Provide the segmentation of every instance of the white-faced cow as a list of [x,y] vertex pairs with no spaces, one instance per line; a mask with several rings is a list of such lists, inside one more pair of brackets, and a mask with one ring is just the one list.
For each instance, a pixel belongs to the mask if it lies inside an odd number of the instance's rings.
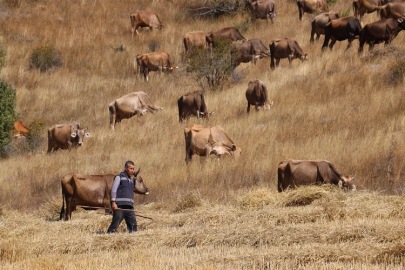
[[379,13],[380,11],[380,15],[381,19],[385,19],[389,18],[398,19],[403,17],[404,15],[405,17],[405,1],[399,1],[397,2],[389,3],[381,7]]
[[356,186],[351,181],[356,177],[343,176],[337,171],[333,164],[328,161],[322,160],[284,160],[279,163],[278,168],[278,191],[281,192],[291,188],[293,188],[304,185],[323,184],[328,183],[340,186],[349,190],[356,190]]
[[[296,58],[301,60],[302,61],[306,60],[307,58],[308,53],[304,53],[302,49],[300,47],[295,39],[289,38],[286,38],[282,39],[275,40],[270,44],[271,60],[270,68],[273,70],[276,68],[274,67],[279,65],[280,59],[284,58],[288,58],[290,66],[291,66],[291,62]],[[276,63],[274,63],[274,59],[276,59]]]
[[[104,208],[106,214],[110,213],[110,199],[112,186],[116,175],[112,174],[100,175],[88,175],[75,174],[64,176],[61,180],[63,205],[60,214],[60,220],[63,218],[70,221],[72,212],[76,210],[76,205],[87,206],[85,209],[99,208]],[[144,183],[142,177],[139,175],[140,169],[131,177],[135,183],[133,192],[141,195],[149,194],[149,190]],[[66,212],[65,209],[65,201],[66,203]]]
[[248,88],[246,91],[246,97],[248,104],[247,108],[247,112],[250,113],[250,105],[255,106],[256,112],[257,110],[258,112],[259,108],[263,108],[263,110],[269,110],[272,104],[272,103],[269,102],[268,97],[268,92],[266,87],[262,81],[257,79],[253,81],[249,81]]
[[339,15],[338,14],[333,12],[328,12],[330,13],[323,13],[317,16],[312,20],[311,25],[311,33],[310,42],[313,43],[314,41],[314,36],[316,33],[316,40],[319,40],[320,36],[324,34],[324,30],[327,24],[332,20],[338,19]]
[[138,55],[134,61],[134,70],[135,68],[135,61],[138,66],[140,63],[140,70],[144,75],[144,79],[149,82],[149,71],[158,71],[159,73],[163,72],[166,73],[170,72],[174,72],[178,67],[174,66],[171,56],[167,52],[161,51],[157,51],[152,53],[140,55]]
[[[348,40],[348,45],[346,49],[350,48],[353,40],[358,38],[361,30],[361,26],[358,18],[354,16],[347,16],[349,17],[338,18],[340,19],[333,20],[326,25],[325,30],[325,39],[322,48],[323,51],[328,45],[331,51],[336,41]],[[329,44],[329,40],[331,43]]]
[[235,53],[237,53],[236,62],[237,67],[240,63],[245,63],[252,62],[254,65],[258,59],[260,59],[271,56],[270,55],[270,50],[266,48],[262,41],[259,39],[252,39],[236,45],[235,48],[236,48]]
[[141,116],[148,112],[154,113],[159,110],[163,109],[153,104],[148,95],[144,92],[140,91],[141,92],[133,92],[126,95],[122,97],[117,99],[109,104],[110,124],[111,127],[114,131],[115,124],[120,122],[124,119],[128,119],[137,114],[137,120]]
[[157,15],[149,11],[136,11],[132,13],[131,13],[130,17],[131,21],[132,31],[132,37],[134,37],[134,35],[135,31],[137,35],[139,35],[138,28],[143,27],[149,27],[151,31],[154,28],[158,28],[160,31],[163,27],[163,26],[159,19]]
[[75,124],[77,125],[67,124],[55,125],[48,129],[48,149],[47,153],[61,149],[67,149],[70,151],[72,147],[80,147],[83,145],[83,141],[85,137],[90,137],[90,133],[85,131],[89,128],[81,128],[79,123]]
[[299,12],[299,19],[302,20],[302,17],[304,13],[316,13],[327,12],[329,8],[328,7],[326,0],[297,0],[297,4]]
[[183,42],[185,50],[185,53],[187,53],[193,48],[203,48],[208,49],[206,48],[211,48],[212,44],[211,40],[207,34],[201,31],[193,31],[195,32],[190,32],[186,33],[183,37]]
[[241,154],[241,150],[239,146],[234,143],[220,126],[206,127],[199,125],[192,125],[184,129],[185,140],[186,144],[186,163],[190,162],[193,155],[206,156],[207,161],[211,154],[214,154],[220,157],[224,155],[229,155],[235,157],[239,157]]
[[209,116],[213,114],[213,112],[208,112],[208,110],[204,100],[204,95],[202,91],[195,91],[182,95],[178,100],[179,122],[181,122],[185,119],[192,115],[196,116],[198,120],[200,117],[203,118],[209,119]]
[[405,18],[396,19],[388,18],[390,19],[385,19],[375,22],[366,25],[360,32],[359,43],[360,41],[359,53],[363,51],[363,47],[366,42],[369,46],[369,50],[372,50],[375,44],[385,42],[385,46],[391,43],[393,39],[397,36],[399,32],[405,29]]
[[251,11],[251,19],[253,23],[258,19],[265,19],[267,24],[268,22],[269,17],[272,23],[275,21],[276,17],[278,14],[275,4],[273,0],[261,0],[259,1],[255,1],[249,2],[250,7]]

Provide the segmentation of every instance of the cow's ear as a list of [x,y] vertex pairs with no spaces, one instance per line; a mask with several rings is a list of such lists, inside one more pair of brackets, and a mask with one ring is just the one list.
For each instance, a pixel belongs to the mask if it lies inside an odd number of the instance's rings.
[[89,133],[85,133],[85,137],[90,137],[92,135]]
[[344,181],[342,178],[341,181],[340,179],[338,183],[339,187],[341,187],[342,189]]
[[74,138],[77,136],[77,133],[71,133],[71,137]]
[[399,18],[398,21],[400,23],[401,23],[405,20],[403,18]]

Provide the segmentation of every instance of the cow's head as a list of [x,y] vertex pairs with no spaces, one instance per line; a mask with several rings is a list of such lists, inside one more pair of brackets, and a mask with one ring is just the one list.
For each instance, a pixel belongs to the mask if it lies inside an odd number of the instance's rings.
[[307,55],[308,56],[309,55],[308,51],[306,54],[305,52],[302,56],[301,54],[300,60],[303,61],[307,61],[308,59]]
[[132,177],[132,181],[133,180],[135,184],[134,185],[134,193],[145,195],[149,194],[149,190],[146,186],[143,181],[143,179],[139,174],[141,168],[139,168],[137,172],[136,171]]
[[405,29],[405,16],[401,17],[403,18],[398,18],[397,21],[399,23],[399,27],[402,27],[400,28]]
[[82,146],[83,144],[84,137],[90,137],[90,133],[89,132],[85,132],[88,128],[81,129],[79,124],[77,124],[77,128],[75,128],[73,127],[74,132],[71,133],[71,137],[74,138],[78,146]]
[[209,119],[212,114],[214,114],[214,111],[210,112],[200,112],[200,117],[204,118]]
[[339,186],[345,189],[353,191],[356,191],[356,186],[351,182],[357,177],[355,176],[352,177],[348,176],[342,176],[338,184],[339,184]]
[[230,153],[233,157],[240,157],[241,155],[241,149],[238,145],[232,144]]

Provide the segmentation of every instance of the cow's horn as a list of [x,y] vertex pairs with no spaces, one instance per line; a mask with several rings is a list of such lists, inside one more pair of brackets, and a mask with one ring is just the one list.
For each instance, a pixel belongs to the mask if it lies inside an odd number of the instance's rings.
[[351,176],[351,180],[352,180],[356,179],[356,175],[355,174],[352,178]]
[[139,168],[135,174],[134,173],[135,178],[139,173],[141,169],[141,167],[139,167]]
[[88,127],[87,127],[83,129],[85,130],[84,131],[88,129]]

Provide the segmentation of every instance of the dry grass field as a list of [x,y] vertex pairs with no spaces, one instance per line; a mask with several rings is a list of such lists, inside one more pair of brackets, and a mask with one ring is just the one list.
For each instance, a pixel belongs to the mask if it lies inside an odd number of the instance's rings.
[[[358,41],[346,52],[347,41],[337,43],[332,51],[321,52],[323,38],[311,45],[309,41],[311,15],[306,14],[300,22],[295,0],[276,0],[279,15],[273,25],[259,20],[242,34],[247,38],[260,38],[267,46],[274,39],[293,36],[310,57],[305,63],[295,60],[290,68],[286,59],[281,60],[280,67],[271,72],[269,59],[260,60],[257,65],[241,64],[236,70],[239,80],[225,85],[223,90],[204,92],[208,109],[216,111],[208,123],[193,118],[182,124],[178,123],[177,100],[182,94],[199,89],[192,73],[187,73],[182,58],[182,34],[191,31],[209,31],[231,26],[240,27],[249,13],[210,19],[193,19],[187,11],[188,0],[148,1],[44,0],[22,1],[19,8],[7,7],[8,0],[1,3],[0,36],[7,53],[7,63],[0,76],[17,88],[17,109],[25,125],[40,121],[46,123],[39,140],[40,150],[34,153],[12,153],[10,157],[0,161],[0,269],[105,269],[114,267],[150,269],[403,269],[405,254],[405,202],[404,198],[405,162],[405,100],[403,78],[393,80],[394,75],[405,71],[405,33],[401,32],[390,46],[377,45],[374,52],[357,53]],[[116,235],[104,234],[112,218],[99,212],[75,211],[70,222],[57,222],[62,204],[60,178],[69,173],[93,174],[118,173],[129,158],[142,168],[141,173],[151,192],[149,196],[137,196],[137,208],[154,221],[138,218],[139,233],[128,235],[123,224]],[[333,162],[342,174],[356,175],[357,193],[346,193],[335,187],[307,187],[279,194],[276,186],[278,161],[289,159],[325,159]],[[220,125],[243,151],[239,160],[194,157],[190,165],[186,167],[183,129],[191,124]],[[109,126],[108,103],[132,91],[144,91],[163,111],[123,121],[112,131]],[[46,129],[52,125],[77,122],[88,127],[91,134],[82,148],[47,154]],[[170,53],[180,69],[173,74],[151,74],[149,83],[132,73],[134,55],[149,52],[153,44]],[[27,67],[33,48],[49,43],[62,53],[63,67],[45,74]],[[245,93],[249,80],[260,79],[266,84],[274,104],[270,111],[246,113]],[[162,31],[142,29],[138,38],[131,39],[129,14],[136,9],[148,9],[157,13],[165,27]],[[346,12],[351,5],[352,0],[339,0],[331,7],[338,12]],[[377,14],[365,15],[365,24],[377,20]],[[121,52],[112,49],[121,45],[126,49]]]

